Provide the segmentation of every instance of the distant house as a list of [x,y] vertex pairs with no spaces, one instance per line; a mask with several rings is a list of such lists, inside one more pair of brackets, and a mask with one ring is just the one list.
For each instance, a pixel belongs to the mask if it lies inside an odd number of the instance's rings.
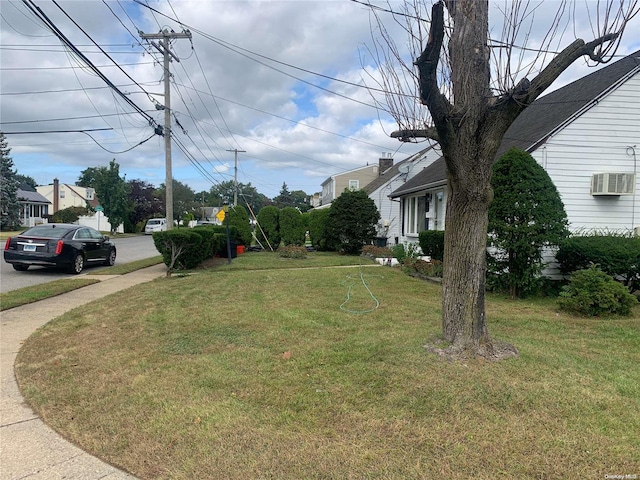
[[[96,196],[94,188],[60,183],[57,177],[52,184],[41,186],[37,186],[37,192],[47,199],[53,206],[51,214],[70,207],[89,207],[95,210],[100,204],[99,200]],[[83,225],[90,226],[102,231],[116,231],[120,233],[124,231],[123,224],[115,227],[110,224],[109,219],[102,211],[98,211],[90,215],[80,217],[77,223]]]
[[322,190],[320,198],[320,207],[326,207],[346,190],[359,190],[363,188],[372,181],[393,165],[393,158],[387,157],[380,160],[378,164],[364,166],[331,176],[322,183]]
[[99,201],[96,197],[94,188],[88,187],[82,187],[74,185],[64,184],[60,184],[58,179],[54,179],[53,184],[46,185],[37,187],[37,191],[53,204],[52,214],[60,210],[74,206],[81,207],[90,207],[94,208],[99,205]]
[[49,213],[49,207],[52,203],[39,193],[29,185],[23,184],[17,189],[17,197],[20,204],[20,211],[21,225],[31,227],[37,224],[45,223]]
[[[640,235],[639,163],[640,143],[640,50],[631,55],[538,99],[521,114],[506,132],[497,154],[496,159],[512,147],[517,147],[530,153],[546,170],[555,184],[564,203],[572,231],[605,230],[615,232],[628,232],[634,230]],[[402,222],[400,242],[417,242],[419,230],[444,230],[446,222],[447,181],[445,161],[441,157],[390,194],[390,198],[400,202]]]
[[[403,185],[440,157],[441,153],[438,147],[430,146],[383,170],[380,167],[381,174],[363,188],[376,205],[380,213],[381,219],[378,228],[378,236],[387,240],[387,243],[398,244],[404,227],[400,209],[401,203],[388,197],[392,192]],[[386,158],[381,158],[380,163],[385,162]]]

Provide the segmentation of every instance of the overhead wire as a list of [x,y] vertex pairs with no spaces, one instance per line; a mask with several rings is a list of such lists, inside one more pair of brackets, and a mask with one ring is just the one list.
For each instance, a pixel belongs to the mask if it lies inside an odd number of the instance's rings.
[[74,55],[81,59],[84,64],[102,80],[129,105],[147,120],[148,124],[153,128],[155,134],[162,134],[162,127],[158,125],[154,118],[149,115],[130,99],[107,77],[69,40],[40,8],[31,0],[23,0],[23,4],[51,31],[58,37],[58,39],[72,51]]

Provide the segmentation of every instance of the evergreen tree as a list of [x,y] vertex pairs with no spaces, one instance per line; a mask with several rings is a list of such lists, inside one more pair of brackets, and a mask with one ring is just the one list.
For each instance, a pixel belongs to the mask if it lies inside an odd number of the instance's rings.
[[288,189],[287,185],[284,181],[281,190],[278,196],[273,199],[274,205],[279,208],[283,208],[289,206],[293,206],[293,199],[291,193]]
[[305,241],[306,226],[301,212],[297,209],[293,207],[284,207],[279,214],[279,229],[284,245],[296,245],[300,246],[304,245]]
[[279,229],[279,209],[274,206],[266,206],[261,209],[257,216],[256,237],[259,243],[266,249],[277,250],[280,244],[281,240]]
[[562,202],[555,186],[546,171],[528,153],[513,147],[497,161],[493,168],[492,187],[494,191],[494,199],[489,209],[489,243],[495,248],[490,250],[488,261],[489,282],[493,282],[497,287],[508,291],[511,297],[524,296],[535,291],[542,268],[542,247],[549,245],[558,245],[560,241],[567,236],[567,216]]
[[19,182],[10,153],[11,149],[8,147],[8,143],[4,134],[0,131],[0,226],[2,230],[14,230],[19,228],[21,224],[20,217],[20,204],[17,195],[17,190],[19,186]]
[[372,242],[376,235],[376,226],[381,217],[373,200],[362,190],[353,191],[345,190],[339,197],[332,202],[328,218],[327,231],[328,241],[332,244],[338,245],[339,249],[345,253],[350,254],[359,253],[364,245]]

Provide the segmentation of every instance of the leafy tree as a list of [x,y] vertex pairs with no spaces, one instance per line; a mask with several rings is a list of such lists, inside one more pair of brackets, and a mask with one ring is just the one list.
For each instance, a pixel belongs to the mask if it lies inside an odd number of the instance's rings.
[[119,176],[119,164],[113,159],[109,162],[109,167],[90,167],[82,171],[79,180],[75,183],[80,186],[90,187],[94,188],[101,205],[104,210],[104,214],[108,217],[113,229],[124,223],[128,217],[129,213],[129,205],[128,201],[129,191],[129,186],[124,179]]
[[246,209],[239,205],[228,209],[227,215],[230,227],[235,227],[238,233],[238,241],[243,245],[251,245],[252,236],[252,232],[248,214]]
[[279,208],[283,208],[289,206],[293,206],[293,198],[285,182],[284,181],[282,187],[278,196],[276,196],[273,200],[274,205]]
[[[379,56],[379,66],[382,70],[380,86],[387,96],[385,100],[400,129],[390,135],[403,141],[413,141],[417,138],[429,138],[439,144],[446,164],[448,184],[444,259],[442,337],[449,346],[439,352],[452,358],[474,356],[496,359],[518,354],[514,347],[492,341],[487,328],[484,302],[488,213],[493,196],[491,186],[492,165],[504,134],[521,112],[542,95],[565,70],[580,58],[587,57],[596,63],[607,63],[616,52],[627,24],[639,12],[638,2],[602,1],[588,7],[592,30],[601,36],[588,43],[578,38],[562,50],[561,45],[563,33],[570,32],[565,15],[573,15],[576,10],[559,1],[557,13],[542,16],[534,15],[537,4],[525,2],[506,2],[507,7],[489,21],[489,2],[476,0],[441,0],[432,4],[430,14],[424,1],[405,1],[404,26],[413,58],[407,59],[391,37],[392,30],[385,27],[373,6],[371,12],[378,20],[374,50]],[[533,35],[532,30],[539,19],[552,19],[545,35]],[[541,39],[534,48],[527,48],[527,39]],[[414,88],[419,94],[420,105],[414,101]],[[528,50],[526,60],[522,57],[523,48]]]
[[78,186],[94,188],[95,190],[95,185],[98,180],[104,173],[104,167],[89,167],[81,172],[76,184]]
[[26,185],[30,187],[34,190],[35,192],[37,187],[37,183],[36,181],[33,177],[19,174],[16,174],[16,178],[19,183],[19,185]]
[[127,181],[129,190],[129,195],[128,199],[129,205],[129,222],[135,231],[137,225],[150,218],[163,215],[164,207],[164,199],[154,195],[155,187],[148,182],[138,179]]
[[[173,218],[177,220],[182,218],[185,213],[195,213],[199,208],[195,192],[187,185],[177,180],[173,179],[172,185],[173,197]],[[155,193],[156,197],[166,198],[166,186],[163,182]]]
[[355,254],[360,253],[364,245],[371,243],[376,236],[376,226],[381,217],[373,200],[362,190],[353,191],[345,190],[339,197],[332,202],[328,216],[327,235],[330,241],[335,243],[342,252],[349,254]]
[[306,229],[303,217],[300,211],[292,207],[284,207],[279,214],[279,229],[284,245],[296,245],[300,246],[304,245]]
[[259,243],[266,249],[276,250],[279,247],[281,240],[279,229],[279,209],[274,206],[266,206],[261,209],[257,216],[256,237]]
[[[269,199],[264,195],[258,192],[256,188],[249,184],[237,183],[237,190],[238,204],[246,207],[252,211],[256,216],[261,208],[269,204]],[[210,190],[209,195],[206,199],[207,204],[213,206],[221,206],[226,202],[232,205],[234,197],[234,181],[225,181],[213,186]]]
[[542,271],[542,247],[550,245],[558,245],[568,234],[568,221],[564,206],[555,186],[547,173],[529,153],[513,148],[504,154],[494,165],[491,185],[494,191],[494,199],[489,209],[489,222],[488,229],[491,246],[495,247],[489,255],[489,270],[497,281],[499,287],[508,290],[510,297],[525,296],[535,291]]
[[20,227],[21,223],[20,216],[20,204],[17,195],[17,190],[20,184],[14,166],[10,153],[11,149],[8,147],[8,143],[4,134],[0,131],[0,226],[2,230],[14,230]]
[[308,202],[309,197],[304,191],[300,190],[296,190],[291,192],[292,206],[304,213],[308,211],[312,208],[309,201]]

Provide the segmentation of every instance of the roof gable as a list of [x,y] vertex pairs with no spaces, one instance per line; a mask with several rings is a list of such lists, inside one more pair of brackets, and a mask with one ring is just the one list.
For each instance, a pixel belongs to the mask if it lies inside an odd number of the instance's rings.
[[[536,100],[517,117],[505,134],[495,158],[499,158],[512,147],[531,152],[561,126],[590,105],[594,104],[613,89],[632,76],[640,73],[640,49],[625,58],[575,81]],[[417,191],[446,180],[446,165],[443,157],[440,158],[392,193],[390,197],[394,198]]]
[[420,158],[430,150],[435,147],[432,145],[418,152],[395,164],[373,180],[362,189],[369,195],[392,179],[400,173],[399,168],[401,166],[409,163]]
[[640,49],[634,53],[608,66],[579,79],[557,90],[539,98],[523,111],[512,124],[505,134],[496,155],[496,159],[500,157],[513,146],[526,151],[531,151],[550,136],[554,131],[588,106],[594,104],[630,76],[640,72]]

